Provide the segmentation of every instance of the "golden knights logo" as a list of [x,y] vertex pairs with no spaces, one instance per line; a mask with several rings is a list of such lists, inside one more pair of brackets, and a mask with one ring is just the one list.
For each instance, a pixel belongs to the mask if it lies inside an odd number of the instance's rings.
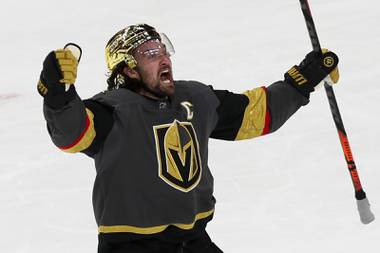
[[159,177],[172,187],[184,192],[188,192],[197,186],[201,178],[202,168],[199,150],[199,146],[195,130],[190,122],[180,122],[174,119],[174,122],[170,124],[166,124],[153,127],[155,137]]

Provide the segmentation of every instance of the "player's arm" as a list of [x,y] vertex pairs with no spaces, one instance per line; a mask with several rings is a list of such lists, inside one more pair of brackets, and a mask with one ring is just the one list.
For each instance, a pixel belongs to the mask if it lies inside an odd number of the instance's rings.
[[248,139],[274,132],[278,129],[302,106],[308,103],[310,94],[318,84],[327,77],[335,84],[339,77],[337,68],[338,58],[333,52],[324,51],[324,55],[318,55],[315,53],[309,53],[301,63],[291,68],[284,76],[284,80],[276,82],[267,87],[262,87],[250,90],[242,94],[235,94],[228,91],[213,90],[220,103],[217,109],[218,118],[218,122],[210,137],[215,138],[229,140],[237,140]]
[[[83,152],[91,156],[95,154],[105,139],[113,124],[112,109],[94,101],[90,100],[82,101],[75,90],[74,85],[76,78],[78,62],[69,50],[62,49],[50,52],[43,62],[43,67],[37,87],[39,94],[44,97],[44,104],[43,109],[49,133],[54,144],[63,151],[71,153]],[[65,85],[70,85],[69,90],[65,90]]]

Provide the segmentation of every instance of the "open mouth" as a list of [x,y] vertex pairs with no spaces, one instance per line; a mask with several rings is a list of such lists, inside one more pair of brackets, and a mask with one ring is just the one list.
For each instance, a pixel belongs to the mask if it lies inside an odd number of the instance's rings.
[[164,84],[168,84],[172,82],[172,77],[171,73],[169,69],[164,69],[164,70],[160,72],[160,82],[161,80]]

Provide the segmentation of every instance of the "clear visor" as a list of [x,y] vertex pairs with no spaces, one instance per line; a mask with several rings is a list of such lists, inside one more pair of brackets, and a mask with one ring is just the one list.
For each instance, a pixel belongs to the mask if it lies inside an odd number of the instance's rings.
[[175,52],[172,44],[168,38],[165,34],[161,33],[160,36],[161,36],[161,40],[157,39],[147,41],[139,46],[134,53],[135,59],[136,60],[144,59],[147,60],[155,60],[160,58],[164,56],[167,57],[171,57]]
[[171,56],[175,54],[175,50],[173,45],[170,40],[165,33],[160,33],[161,41],[165,46],[166,48],[167,54],[168,52],[169,56]]

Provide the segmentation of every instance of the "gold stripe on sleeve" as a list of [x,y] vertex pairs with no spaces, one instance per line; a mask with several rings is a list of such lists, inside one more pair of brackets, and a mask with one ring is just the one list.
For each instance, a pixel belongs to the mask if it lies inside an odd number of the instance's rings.
[[94,126],[94,116],[92,112],[88,109],[86,107],[86,113],[87,115],[85,128],[80,136],[70,145],[64,147],[60,147],[61,150],[65,152],[72,153],[76,153],[81,151],[84,150],[90,146],[95,138],[96,134],[96,132]]
[[249,98],[249,103],[246,108],[241,126],[235,140],[240,140],[253,138],[262,135],[266,124],[266,109],[267,111],[266,93],[265,88],[261,87],[262,88],[256,88],[243,93]]

